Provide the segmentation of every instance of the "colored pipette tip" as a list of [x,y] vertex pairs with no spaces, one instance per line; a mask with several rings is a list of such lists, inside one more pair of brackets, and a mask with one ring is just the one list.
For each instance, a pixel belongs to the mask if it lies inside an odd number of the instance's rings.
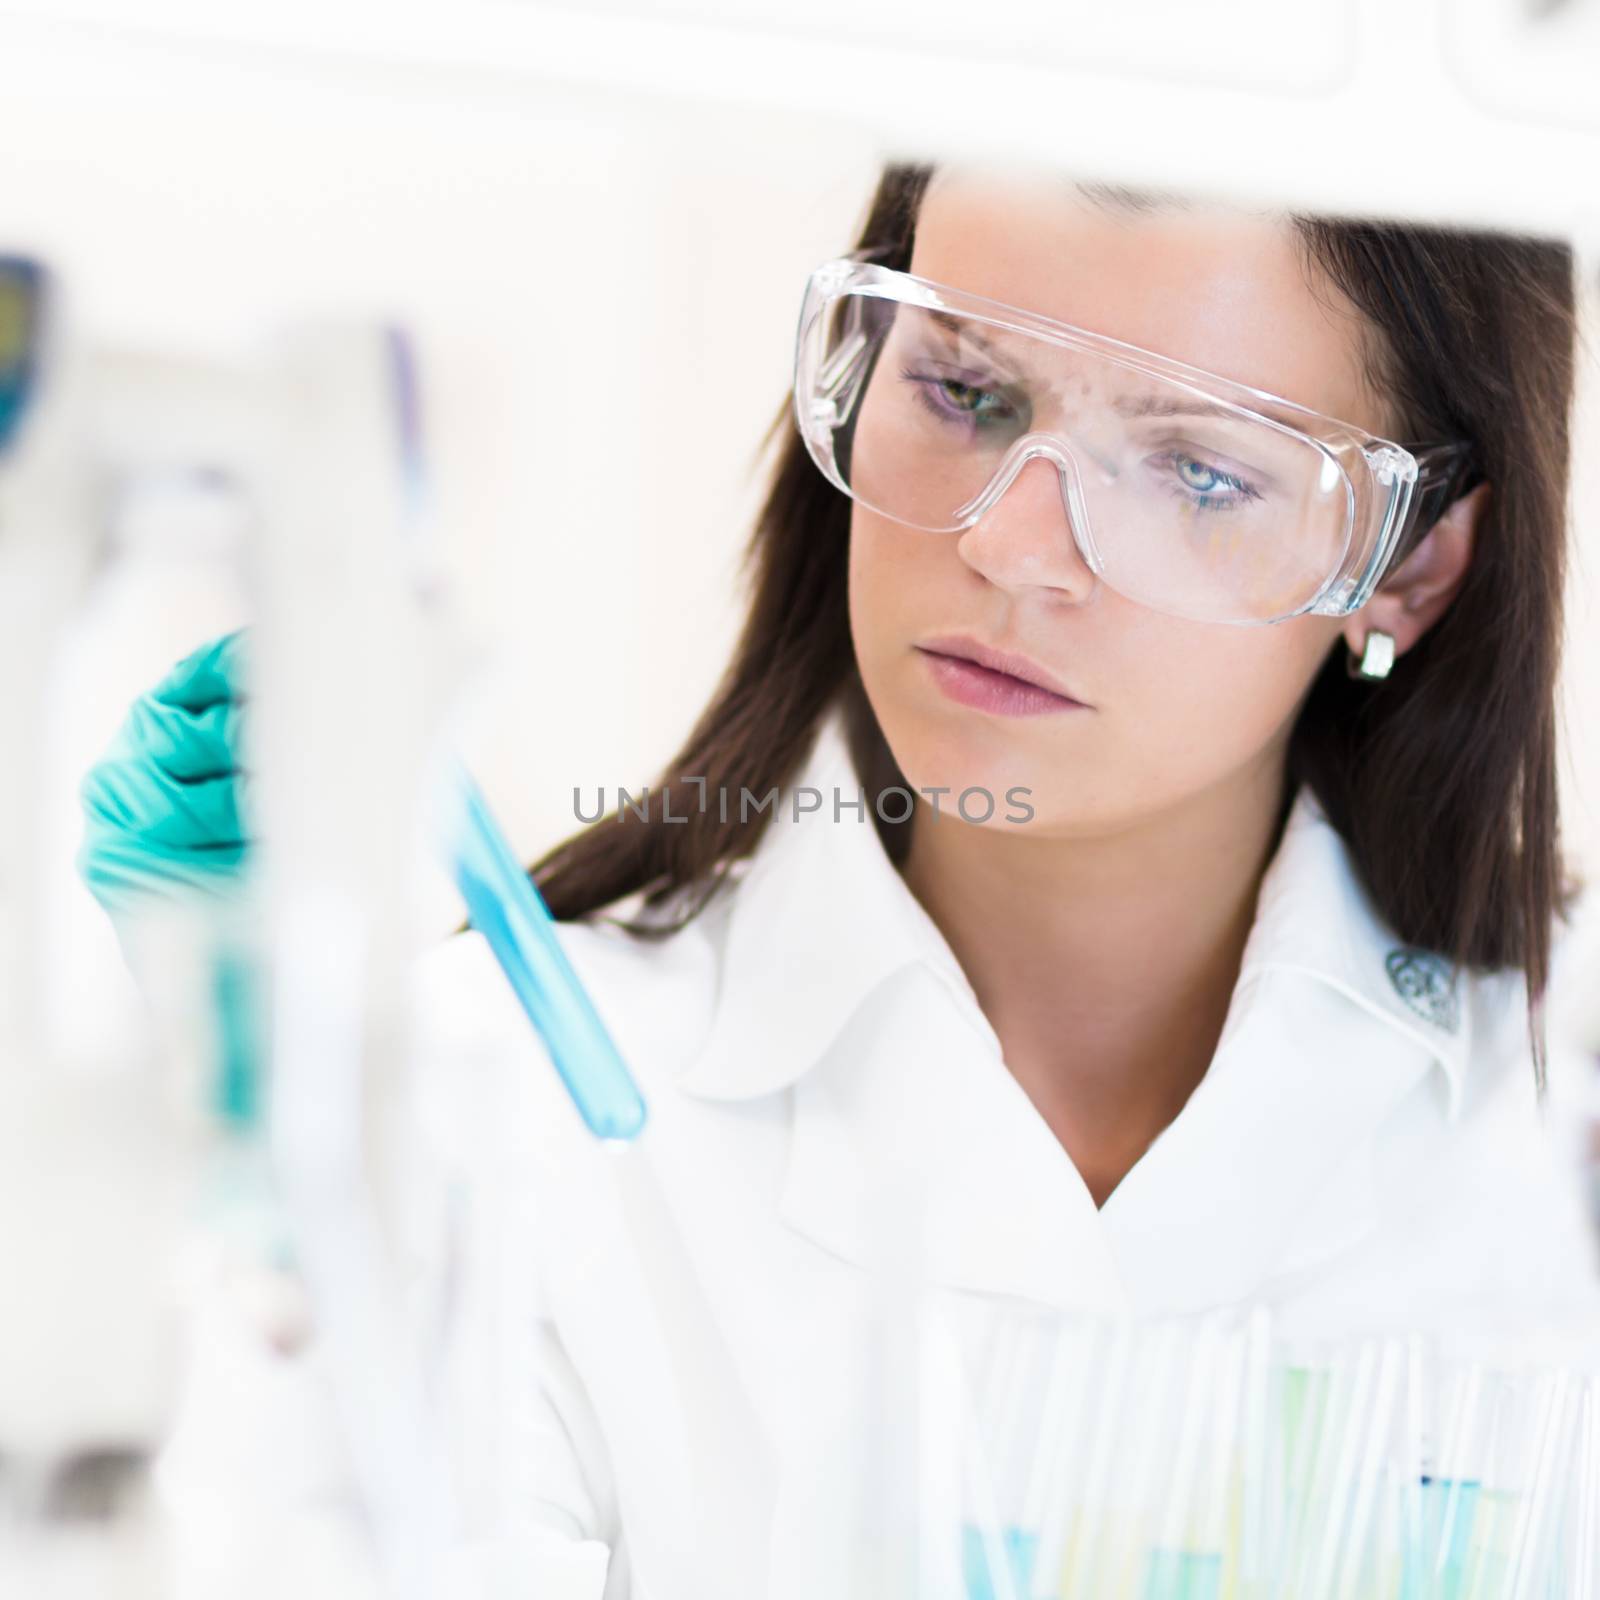
[[473,927],[483,935],[522,1007],[547,1046],[552,1061],[584,1123],[598,1139],[626,1141],[636,1138],[646,1123],[646,1106],[642,1095],[557,938],[554,919],[527,872],[519,864],[472,778],[457,764],[446,776],[448,798],[442,843]]

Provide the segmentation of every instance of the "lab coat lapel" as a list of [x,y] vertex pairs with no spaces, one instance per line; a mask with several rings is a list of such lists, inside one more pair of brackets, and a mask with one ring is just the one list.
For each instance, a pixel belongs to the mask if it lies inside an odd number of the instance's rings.
[[1004,1063],[999,1044],[949,946],[889,861],[870,821],[833,813],[833,791],[859,793],[840,716],[827,717],[798,782],[823,791],[824,808],[798,821],[775,817],[727,912],[719,990],[710,1035],[679,1083],[690,1094],[733,1101],[791,1089],[794,1110],[781,1213],[790,1226],[841,1258],[863,1266],[873,1260],[876,1196],[886,1151],[912,1171],[927,1200],[925,1266],[934,1282],[1054,1305],[1178,1309],[1231,1302],[1256,1290],[1268,1274],[1306,1267],[1365,1238],[1378,1223],[1370,1144],[1384,1118],[1436,1063],[1443,1071],[1445,1115],[1456,1116],[1469,1045],[1470,1007],[1458,1004],[1453,975],[1435,958],[1399,945],[1364,895],[1345,847],[1308,790],[1302,788],[1262,884],[1237,983],[1212,1065],[1188,1103],[1098,1212],[1080,1176]]
[[1069,1158],[1004,1065],[1000,1047],[959,969],[934,961],[906,965],[879,986],[795,1088],[795,1117],[782,1211],[787,1222],[847,1260],[871,1260],[872,1181],[888,1150],[915,1168],[928,1201],[925,1269],[937,1283],[1059,1305],[1179,1312],[1245,1300],[1273,1278],[1306,1270],[1369,1239],[1382,1221],[1373,1165],[1377,1139],[1390,1113],[1438,1067],[1441,1115],[1457,1115],[1472,1020],[1434,959],[1399,945],[1362,890],[1344,844],[1308,791],[1301,792],[1263,882],[1238,981],[1211,1066],[1192,1097],[1098,1211]]
[[1301,789],[1263,881],[1240,972],[1211,1066],[1177,1118],[1162,1132],[1109,1198],[1101,1217],[1138,1307],[1176,1312],[1236,1301],[1257,1292],[1268,1277],[1307,1269],[1368,1239],[1381,1222],[1373,1159],[1381,1129],[1392,1110],[1437,1068],[1440,1116],[1457,1117],[1471,1041],[1472,1017],[1445,962],[1399,944],[1362,887],[1347,847],[1308,789]]
[[[794,783],[783,790],[758,848],[735,887],[723,939],[717,1002],[709,1033],[678,1086],[692,1096],[739,1101],[778,1092],[811,1070],[868,992],[931,946],[937,934],[883,850],[870,817],[846,808],[860,793],[840,716],[825,718],[811,753]],[[822,794],[821,808],[796,814],[791,795],[805,788]]]
[[[843,1259],[865,1268],[879,1257],[886,1167],[909,1174],[925,1205],[921,1268],[930,1282],[957,1289],[1018,1297],[1051,1307],[1120,1310],[1126,1300],[1091,1197],[1079,1174],[1004,1064],[992,1035],[931,968],[914,964],[876,991],[818,1066],[796,1085],[790,1151],[779,1212],[787,1224]],[[915,1250],[915,1238],[896,1243]]]
[[1243,1020],[1220,1047],[1208,1072],[1177,1119],[1163,1131],[1107,1200],[1100,1217],[1136,1308],[1144,1312],[1192,1312],[1249,1298],[1274,1274],[1300,1270],[1352,1247],[1371,1234],[1380,1221],[1372,1169],[1373,1137],[1387,1115],[1431,1069],[1430,1055],[1402,1033],[1353,1020],[1343,996],[1311,976],[1288,970],[1259,970],[1234,996]]
[[832,809],[835,789],[849,799],[860,791],[840,714],[826,717],[796,784],[821,790],[824,806],[794,822],[788,790],[728,909],[717,1005],[709,1035],[678,1084],[689,1095],[737,1101],[791,1088],[794,1109],[780,1211],[788,1226],[843,1260],[865,1268],[873,1259],[886,1160],[909,1172],[926,1198],[925,1268],[932,1282],[1064,1305],[1119,1304],[1122,1295],[1082,1180],[1003,1063],[999,1043],[948,944],[889,861],[870,820]]

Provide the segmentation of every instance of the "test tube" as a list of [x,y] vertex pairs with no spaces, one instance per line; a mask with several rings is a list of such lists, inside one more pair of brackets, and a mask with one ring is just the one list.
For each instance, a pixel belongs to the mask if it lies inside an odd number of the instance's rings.
[[1086,1579],[1096,1566],[1111,1510],[1108,1492],[1133,1344],[1133,1331],[1125,1322],[1117,1322],[1104,1331],[1097,1355],[1101,1355],[1100,1380],[1090,1391],[1089,1445],[1084,1453],[1086,1483],[1081,1503],[1076,1507],[1076,1526],[1067,1550],[1062,1580],[1062,1593],[1068,1597],[1093,1595],[1094,1591]]
[[1337,1594],[1337,1600],[1356,1600],[1364,1563],[1370,1554],[1381,1571],[1382,1553],[1372,1551],[1372,1524],[1392,1431],[1394,1411],[1405,1368],[1406,1349],[1402,1340],[1384,1340],[1376,1392],[1369,1414],[1357,1418],[1363,1438],[1354,1476],[1338,1486],[1336,1494],[1337,1516],[1330,1520],[1330,1526],[1345,1525],[1337,1560],[1340,1576],[1335,1590],[1331,1569],[1325,1583],[1312,1591],[1316,1594]]
[[1275,1497],[1270,1493],[1274,1461],[1268,1451],[1272,1434],[1270,1418],[1274,1399],[1271,1313],[1264,1307],[1256,1307],[1250,1316],[1246,1338],[1245,1404],[1243,1426],[1240,1505],[1237,1526],[1237,1556],[1233,1566],[1234,1590],[1229,1600],[1266,1600],[1270,1578],[1267,1553],[1275,1546],[1270,1519]]
[[1273,1586],[1269,1593],[1280,1593],[1284,1577],[1294,1569],[1305,1534],[1311,1485],[1324,1434],[1333,1426],[1330,1414],[1334,1404],[1337,1363],[1331,1355],[1324,1359],[1298,1359],[1287,1363],[1273,1385],[1278,1404],[1283,1470],[1276,1491],[1268,1568]]
[[1209,1463],[1202,1486],[1198,1522],[1198,1548],[1190,1564],[1191,1579],[1188,1594],[1219,1600],[1230,1558],[1230,1535],[1236,1478],[1234,1468],[1241,1417],[1247,1348],[1245,1331],[1230,1330],[1224,1336]]
[[1328,1569],[1328,1546],[1336,1537],[1336,1490],[1341,1483],[1350,1481],[1358,1417],[1369,1401],[1376,1374],[1376,1348],[1372,1339],[1361,1340],[1353,1360],[1342,1350],[1334,1356],[1329,1399],[1307,1479],[1301,1487],[1295,1518],[1292,1554],[1294,1582],[1287,1592],[1302,1600],[1310,1600],[1314,1584]]
[[544,1039],[553,1063],[590,1131],[603,1140],[636,1139],[646,1123],[644,1098],[554,934],[554,920],[526,871],[517,862],[478,788],[464,770],[456,765],[448,775],[456,802],[445,838],[456,880],[474,926],[483,934],[526,1014]]
[[1547,1576],[1555,1537],[1557,1474],[1567,1433],[1569,1377],[1564,1370],[1540,1375],[1537,1386],[1531,1467],[1526,1490],[1521,1499],[1514,1537],[1508,1600],[1534,1600]]
[[1487,1382],[1482,1478],[1463,1575],[1464,1600],[1506,1600],[1509,1595],[1522,1470],[1520,1429],[1526,1385],[1501,1372],[1490,1372]]
[[1575,1495],[1578,1509],[1574,1556],[1575,1576],[1572,1600],[1600,1600],[1600,1376],[1591,1376],[1584,1384],[1581,1402]]
[[[1469,1362],[1452,1391],[1451,1419],[1440,1454],[1440,1476],[1428,1484],[1427,1501],[1432,1511],[1426,1520],[1425,1577],[1441,1600],[1457,1600],[1465,1581],[1465,1568],[1480,1485],[1477,1476],[1469,1471],[1469,1449],[1482,1412],[1485,1378],[1481,1363]],[[1439,1526],[1434,1534],[1435,1512]]]
[[1082,1458],[1078,1447],[1089,1411],[1096,1328],[1084,1318],[1070,1317],[1063,1320],[1052,1356],[1045,1415],[1034,1473],[1029,1484],[1026,1517],[1039,1531],[1028,1600],[1054,1600],[1060,1591],[1074,1535],[1075,1467]]
[[998,1509],[994,1471],[968,1385],[963,1384],[963,1473],[965,1497],[972,1508],[972,1519],[963,1525],[963,1569],[966,1600],[1020,1600],[1021,1580],[1014,1565],[1013,1552]]
[[1208,1600],[1217,1593],[1220,1571],[1220,1554],[1193,1547],[1194,1511],[1206,1420],[1215,1396],[1214,1374],[1219,1358],[1220,1333],[1214,1319],[1205,1319],[1190,1341],[1191,1360],[1179,1381],[1180,1419],[1172,1469],[1153,1544],[1147,1555],[1142,1592],[1143,1600]]

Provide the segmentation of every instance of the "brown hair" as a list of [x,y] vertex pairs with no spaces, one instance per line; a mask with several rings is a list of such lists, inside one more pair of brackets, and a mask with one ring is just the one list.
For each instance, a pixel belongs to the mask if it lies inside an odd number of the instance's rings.
[[[1566,555],[1568,436],[1576,342],[1572,251],[1561,243],[1494,233],[1294,215],[1304,255],[1366,316],[1368,380],[1397,407],[1402,441],[1467,440],[1491,489],[1464,584],[1446,613],[1379,683],[1351,680],[1336,648],[1313,683],[1290,739],[1287,782],[1306,782],[1345,841],[1366,892],[1397,937],[1474,970],[1519,969],[1525,977],[1536,1084],[1545,1087],[1543,1008],[1555,916],[1566,919],[1579,884],[1562,880],[1556,769],[1556,689]],[[840,701],[868,795],[902,780],[867,702],[854,661],[846,602],[849,502],[809,460],[786,397],[761,446],[779,444],[769,491],[743,558],[751,603],[732,660],[681,749],[650,788],[681,818],[717,786],[763,794],[793,779],[828,708]],[[576,919],[638,892],[637,933],[661,937],[700,913],[735,862],[753,852],[770,813],[722,819],[705,809],[686,827],[621,807],[554,847],[531,871],[555,917]],[[883,170],[856,243],[890,268],[909,268],[916,220],[933,166],[892,163]],[[877,821],[887,851],[902,860],[911,825]],[[1100,202],[1142,205],[1138,194],[1085,184]]]

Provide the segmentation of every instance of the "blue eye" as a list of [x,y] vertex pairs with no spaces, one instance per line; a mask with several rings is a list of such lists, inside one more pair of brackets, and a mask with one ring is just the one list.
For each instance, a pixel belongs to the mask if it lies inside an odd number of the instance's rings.
[[1178,456],[1176,463],[1178,472],[1180,477],[1187,487],[1203,492],[1213,490],[1222,480],[1222,475],[1215,470],[1189,457]]
[[1244,480],[1183,452],[1174,450],[1166,458],[1172,465],[1177,484],[1185,491],[1183,498],[1198,510],[1221,510],[1236,507],[1247,501],[1259,499],[1258,493]]

